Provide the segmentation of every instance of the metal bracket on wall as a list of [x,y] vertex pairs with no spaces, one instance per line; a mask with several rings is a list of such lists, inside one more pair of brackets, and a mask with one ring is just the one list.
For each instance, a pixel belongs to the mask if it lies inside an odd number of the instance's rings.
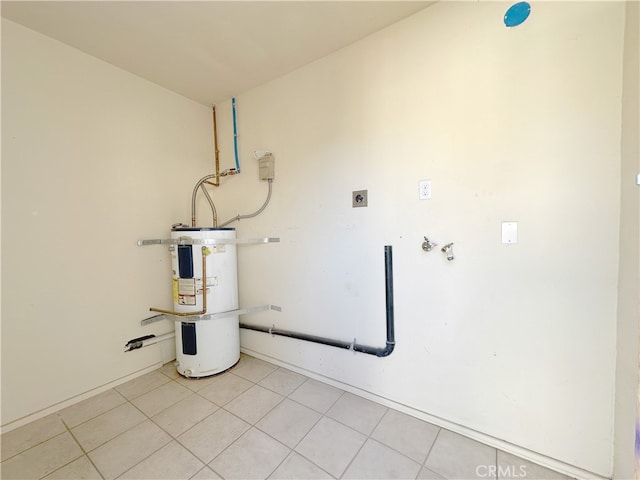
[[186,236],[175,239],[156,239],[140,240],[137,242],[137,246],[157,245],[165,244],[172,245],[210,245],[233,244],[252,244],[275,243],[280,242],[280,238],[274,237],[270,237],[247,239],[195,239]]

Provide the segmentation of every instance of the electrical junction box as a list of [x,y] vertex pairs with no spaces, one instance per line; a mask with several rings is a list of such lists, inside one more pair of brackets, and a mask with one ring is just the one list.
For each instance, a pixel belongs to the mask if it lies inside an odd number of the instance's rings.
[[258,159],[259,165],[259,172],[260,180],[273,180],[275,172],[274,159],[273,154],[266,154]]

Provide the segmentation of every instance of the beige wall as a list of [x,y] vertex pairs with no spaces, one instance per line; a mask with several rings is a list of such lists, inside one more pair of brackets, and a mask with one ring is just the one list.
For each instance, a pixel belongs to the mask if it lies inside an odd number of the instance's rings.
[[[265,196],[266,184],[255,186],[256,164],[248,158],[253,149],[269,149],[276,154],[276,178],[271,206],[258,218],[238,224],[239,236],[281,236],[281,244],[245,248],[239,252],[241,304],[248,305],[271,302],[282,306],[283,311],[251,315],[246,321],[376,345],[384,344],[383,245],[393,245],[394,258],[397,350],[385,360],[253,332],[242,332],[243,348],[366,391],[452,423],[501,447],[570,471],[569,464],[608,477],[612,472],[620,197],[620,150],[624,4],[609,2],[536,2],[529,21],[512,30],[503,26],[504,2],[442,2],[354,45],[238,97],[240,144],[245,164],[233,187],[221,189],[217,198],[222,217],[256,208]],[[424,235],[441,244],[455,241],[456,260],[448,263],[439,249],[427,254],[420,249]],[[500,235],[502,221],[519,222],[519,244],[502,245]],[[369,189],[369,207],[351,209],[351,190]],[[418,180],[433,180],[433,200],[418,201]],[[222,121],[222,139],[230,138],[228,118]]]
[[638,385],[638,326],[640,307],[640,208],[639,187],[636,183],[636,176],[640,171],[640,121],[639,117],[640,105],[640,4],[636,2],[626,2],[626,12],[623,89],[622,102],[622,139],[620,257],[618,309],[617,344],[616,397],[614,477],[621,479],[637,478],[635,474],[635,422],[637,413]]
[[[624,230],[628,221],[621,168],[621,135],[632,133],[633,123],[621,124],[622,83],[624,4],[608,2],[536,2],[530,19],[517,29],[503,27],[504,2],[442,2],[398,24],[282,78],[238,96],[242,174],[229,180],[215,197],[221,219],[255,210],[263,202],[267,184],[258,182],[251,150],[268,149],[276,154],[276,178],[271,206],[259,217],[238,223],[239,237],[280,236],[281,244],[242,246],[239,255],[241,305],[276,303],[284,310],[250,315],[246,321],[376,345],[384,342],[383,245],[394,246],[397,351],[385,359],[249,332],[241,333],[244,349],[379,396],[529,458],[569,471],[572,465],[607,477],[612,474],[615,399],[616,337],[630,320],[616,309],[634,298],[618,294],[618,260],[634,254]],[[12,23],[3,21],[2,71],[2,424],[156,364],[161,356],[155,346],[123,355],[124,341],[150,332],[137,326],[151,304],[168,306],[167,252],[161,247],[137,248],[134,241],[162,234],[170,223],[188,220],[189,196],[193,181],[210,170],[210,110]],[[219,109],[223,169],[233,165],[228,101]],[[448,263],[438,250],[426,254],[420,247],[425,235],[442,244],[455,241],[456,260]],[[502,221],[519,221],[519,244],[500,244]],[[351,190],[369,189],[369,208],[351,209]],[[433,200],[418,201],[418,180],[427,178],[433,181]],[[38,292],[28,289],[38,279]]]
[[137,248],[136,240],[165,234],[173,222],[188,221],[192,183],[211,169],[211,110],[16,24],[2,21],[2,425],[10,423],[160,362],[159,346],[124,354],[123,347],[128,340],[146,334],[172,330],[172,325],[158,325],[153,332],[138,325],[153,304],[166,307],[171,299],[167,250],[160,247]]

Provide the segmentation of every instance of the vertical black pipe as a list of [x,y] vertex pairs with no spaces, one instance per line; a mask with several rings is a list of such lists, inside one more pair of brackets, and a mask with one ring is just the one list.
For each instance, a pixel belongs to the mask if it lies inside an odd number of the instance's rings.
[[385,274],[385,294],[386,316],[386,343],[385,347],[374,347],[353,343],[316,336],[285,330],[276,329],[275,327],[263,327],[240,323],[240,328],[281,336],[302,340],[345,349],[352,349],[355,351],[380,357],[385,357],[391,354],[395,347],[394,316],[394,300],[392,246],[384,246]]
[[370,347],[362,345],[354,344],[353,349],[356,351],[373,355],[380,357],[385,357],[391,354],[395,347],[394,317],[393,278],[393,271],[392,250],[391,246],[384,246],[385,260],[385,293],[386,315],[386,346],[381,348]]

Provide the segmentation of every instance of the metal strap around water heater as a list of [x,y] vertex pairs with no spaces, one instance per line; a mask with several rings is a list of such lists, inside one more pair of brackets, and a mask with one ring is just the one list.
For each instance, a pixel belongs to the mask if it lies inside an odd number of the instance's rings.
[[195,239],[187,236],[183,237],[170,239],[154,239],[140,240],[137,242],[137,246],[157,245],[163,244],[174,245],[210,245],[233,244],[252,244],[275,243],[281,242],[279,237],[270,237],[246,239]]
[[163,314],[157,315],[144,319],[140,322],[141,326],[144,326],[161,320],[168,319],[182,318],[189,322],[214,320],[227,317],[234,315],[243,315],[249,313],[271,310],[277,311],[281,311],[281,307],[270,304],[249,307],[210,314],[188,316],[186,317],[174,317],[168,314]]

